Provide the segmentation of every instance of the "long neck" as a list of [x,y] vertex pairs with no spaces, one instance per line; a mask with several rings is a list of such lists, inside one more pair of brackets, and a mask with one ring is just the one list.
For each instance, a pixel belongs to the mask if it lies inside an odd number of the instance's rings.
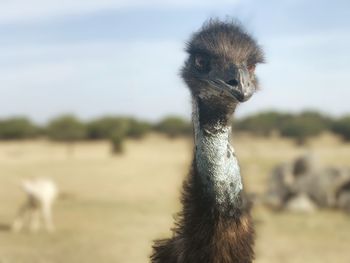
[[217,102],[206,103],[197,98],[193,97],[193,113],[195,148],[194,159],[188,179],[185,181],[181,199],[183,206],[182,212],[178,215],[173,237],[169,239],[158,241],[155,246],[155,251],[152,257],[154,263],[166,263],[183,262],[200,263],[204,262],[211,263],[251,263],[254,257],[253,245],[254,241],[254,230],[250,213],[249,202],[245,202],[242,193],[242,185],[238,163],[233,150],[229,143],[229,139],[231,131],[229,120],[234,110],[234,106],[229,109],[214,105],[221,105]]
[[193,116],[194,132],[195,148],[194,165],[197,170],[199,180],[198,181],[204,193],[209,199],[213,201],[212,204],[216,210],[225,215],[232,216],[237,209],[241,204],[241,197],[242,185],[239,165],[233,149],[229,142],[231,134],[231,130],[230,117],[234,111],[234,107],[230,108],[215,106],[215,102],[207,103],[202,101],[201,98],[193,97]]

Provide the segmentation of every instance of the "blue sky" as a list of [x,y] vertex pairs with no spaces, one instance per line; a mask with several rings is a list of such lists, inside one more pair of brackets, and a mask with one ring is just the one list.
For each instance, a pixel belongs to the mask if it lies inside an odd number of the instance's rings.
[[255,36],[266,51],[267,63],[257,68],[262,90],[249,101],[239,108],[238,115],[244,115],[267,109],[275,109],[287,111],[300,111],[306,109],[314,109],[338,116],[350,112],[350,1],[294,0],[279,1],[275,0],[260,1],[256,0],[179,1],[93,0],[58,1],[40,0],[0,0],[0,118],[17,115],[25,115],[40,123],[62,113],[72,113],[84,119],[88,119],[107,114],[126,114],[156,120],[167,114],[175,114],[190,118],[190,96],[178,74],[186,55],[184,51],[185,42],[193,31],[199,28],[208,17],[236,17]]

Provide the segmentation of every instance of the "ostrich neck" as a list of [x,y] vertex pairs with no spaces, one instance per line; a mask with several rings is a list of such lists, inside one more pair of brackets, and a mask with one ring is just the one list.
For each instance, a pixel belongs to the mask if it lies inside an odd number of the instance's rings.
[[194,165],[198,173],[200,186],[204,194],[212,200],[216,210],[222,213],[228,213],[231,217],[240,203],[240,194],[242,190],[242,186],[239,165],[233,149],[230,143],[231,129],[230,118],[232,115],[235,107],[229,108],[225,107],[213,106],[213,105],[220,105],[219,103],[211,102],[212,103],[204,102],[198,97],[193,97],[193,118],[194,130],[195,152]]

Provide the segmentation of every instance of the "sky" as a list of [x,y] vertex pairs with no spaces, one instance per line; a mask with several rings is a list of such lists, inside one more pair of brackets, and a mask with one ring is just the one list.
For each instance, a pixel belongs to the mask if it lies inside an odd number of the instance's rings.
[[158,0],[139,1],[133,0],[0,0],[0,118],[22,115],[27,116],[39,123],[44,123],[58,115],[71,113],[85,120],[105,115],[130,115],[150,120],[157,120],[167,115],[177,115],[190,118],[190,93],[179,76],[179,71],[186,57],[184,50],[186,42],[194,31],[198,30],[204,21],[211,17],[223,19],[237,18],[258,41],[265,51],[267,63],[259,66],[257,70],[262,89],[249,101],[239,107],[237,114],[243,116],[266,110],[276,110],[297,112],[312,109],[336,116],[350,113],[350,0],[283,0],[218,0],[214,1]]

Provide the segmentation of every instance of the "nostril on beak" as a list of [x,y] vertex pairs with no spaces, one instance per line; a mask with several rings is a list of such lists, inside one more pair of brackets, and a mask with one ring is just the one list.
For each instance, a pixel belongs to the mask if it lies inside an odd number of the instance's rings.
[[234,86],[238,86],[239,83],[238,82],[236,79],[232,79],[228,81],[225,82],[229,85]]

